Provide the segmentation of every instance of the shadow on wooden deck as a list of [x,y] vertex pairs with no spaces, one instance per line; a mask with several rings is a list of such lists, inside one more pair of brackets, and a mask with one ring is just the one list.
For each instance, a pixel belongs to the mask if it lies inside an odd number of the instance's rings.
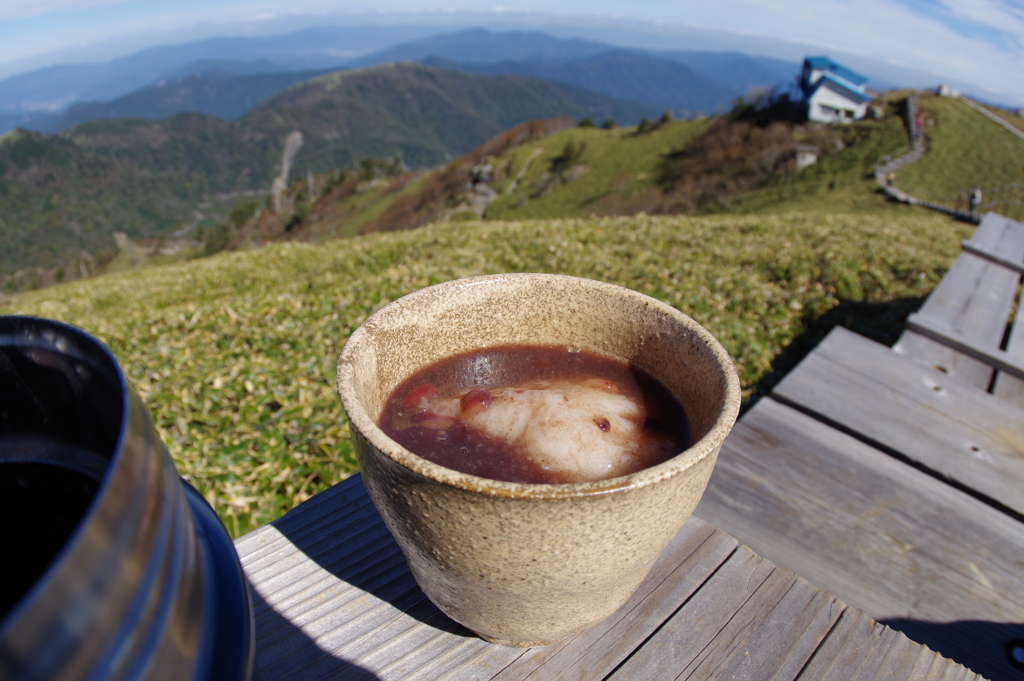
[[[263,600],[250,583],[249,587],[253,597],[253,604],[260,633],[259,644],[256,649],[256,667],[254,681],[261,681],[269,672],[274,679],[282,674],[280,666],[295,670],[300,669],[306,679],[336,679],[348,681],[379,681],[379,677],[365,668],[333,655],[322,649],[300,629]],[[288,655],[282,660],[274,653],[282,644],[287,645]]]
[[[1016,655],[1024,655],[1024,624],[1009,624],[987,621],[969,620],[941,623],[902,618],[881,619],[879,622],[903,633],[912,640],[928,642],[929,646],[945,657],[956,660],[958,656],[956,647],[950,646],[946,642],[957,641],[963,646],[979,651],[991,651],[995,658],[1001,649],[1011,667],[1024,673],[1024,656],[1019,662]],[[987,665],[973,658],[976,671],[993,679],[1006,678],[1006,669],[1000,664]]]
[[755,387],[751,397],[743,404],[742,413],[746,412],[758,399],[769,394],[780,381],[812,352],[835,327],[841,326],[860,335],[890,347],[896,343],[904,329],[909,315],[919,310],[925,300],[924,296],[898,298],[888,301],[877,303],[840,299],[839,304],[820,316],[806,315],[802,325],[804,329],[774,360],[769,371]]

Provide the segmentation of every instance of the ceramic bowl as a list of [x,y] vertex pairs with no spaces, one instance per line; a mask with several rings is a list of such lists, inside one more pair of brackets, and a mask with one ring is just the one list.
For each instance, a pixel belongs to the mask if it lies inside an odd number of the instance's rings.
[[[632,290],[592,280],[549,274],[500,274],[452,281],[420,290],[380,309],[351,335],[338,361],[338,386],[366,488],[424,592],[447,615],[489,641],[523,647],[551,644],[607,618],[631,596],[668,542],[688,519],[705,489],[721,445],[739,413],[740,385],[730,357],[709,332],[680,311]],[[407,376],[448,356],[488,346],[511,344],[576,346],[636,364],[663,382],[681,402],[688,417],[692,446],[665,462],[625,476],[600,481],[568,484],[523,484],[485,479],[442,467],[410,452],[385,435],[376,423],[389,395]]]

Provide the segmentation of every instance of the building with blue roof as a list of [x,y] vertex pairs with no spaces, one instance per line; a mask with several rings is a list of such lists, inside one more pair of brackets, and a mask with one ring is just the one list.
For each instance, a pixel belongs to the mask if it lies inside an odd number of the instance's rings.
[[800,82],[809,120],[827,123],[845,123],[860,119],[865,116],[870,96],[866,94],[867,78],[839,64],[824,56],[806,57],[803,66]]

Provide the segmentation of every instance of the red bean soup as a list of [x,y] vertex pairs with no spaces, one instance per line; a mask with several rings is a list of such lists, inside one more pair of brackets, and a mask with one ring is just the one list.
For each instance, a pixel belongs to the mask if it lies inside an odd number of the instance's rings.
[[662,383],[637,366],[573,347],[518,345],[482,349],[447,358],[410,376],[391,393],[378,423],[389,437],[419,456],[443,466],[480,477],[513,482],[554,484],[602,480],[630,473],[664,462],[689,446],[688,422],[682,407]]

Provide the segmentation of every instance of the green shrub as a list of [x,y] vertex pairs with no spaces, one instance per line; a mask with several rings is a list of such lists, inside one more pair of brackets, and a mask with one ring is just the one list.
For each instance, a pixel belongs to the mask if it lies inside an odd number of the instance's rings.
[[452,222],[464,222],[478,220],[481,218],[476,211],[469,209],[465,209],[463,210],[457,211],[452,214],[449,219]]

